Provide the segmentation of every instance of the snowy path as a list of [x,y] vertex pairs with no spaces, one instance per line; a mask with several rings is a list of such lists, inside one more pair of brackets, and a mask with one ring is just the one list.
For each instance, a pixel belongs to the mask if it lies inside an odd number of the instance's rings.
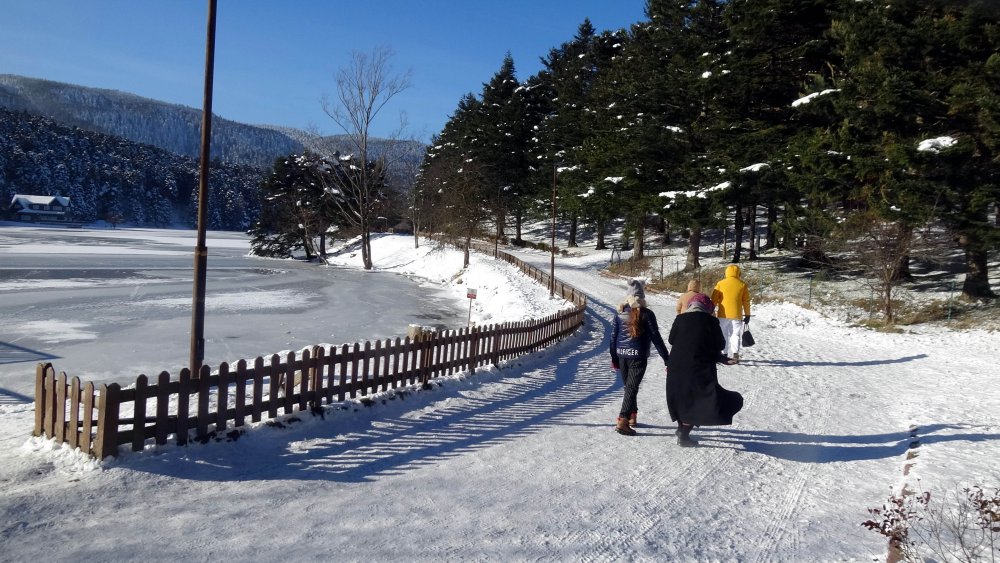
[[[623,294],[624,280],[599,276],[593,264],[567,262],[558,268],[557,277],[588,293],[591,301],[583,330],[546,351],[459,379],[448,379],[432,392],[401,394],[374,407],[332,413],[326,420],[309,419],[283,430],[261,429],[234,442],[161,448],[138,455],[129,454],[97,471],[41,466],[0,480],[0,561],[142,560],[147,561],[269,560],[506,561],[861,561],[884,556],[886,544],[860,524],[902,479],[911,423],[920,426],[921,450],[915,475],[941,485],[970,465],[986,486],[1000,479],[993,461],[1000,450],[1000,401],[993,390],[977,392],[989,378],[981,372],[985,338],[952,333],[902,335],[869,332],[834,324],[808,311],[782,304],[766,304],[754,310],[758,345],[745,353],[746,363],[719,369],[722,384],[743,394],[747,403],[732,427],[695,429],[701,448],[679,449],[665,408],[663,362],[654,357],[640,392],[639,436],[621,437],[612,430],[622,390],[608,364],[607,337],[610,308]],[[665,337],[673,318],[674,295],[647,295]],[[521,258],[547,267],[547,255],[524,253]]]

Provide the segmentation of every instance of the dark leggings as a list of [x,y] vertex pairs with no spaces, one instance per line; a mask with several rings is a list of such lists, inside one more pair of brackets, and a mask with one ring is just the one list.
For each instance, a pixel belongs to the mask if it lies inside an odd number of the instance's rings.
[[620,357],[620,369],[624,385],[624,397],[621,409],[620,416],[627,418],[633,412],[637,412],[637,396],[640,384],[644,376],[647,366],[647,358],[634,358]]

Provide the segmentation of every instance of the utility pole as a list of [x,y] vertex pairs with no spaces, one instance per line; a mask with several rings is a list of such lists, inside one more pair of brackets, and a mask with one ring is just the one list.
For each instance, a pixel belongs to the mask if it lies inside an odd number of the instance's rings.
[[206,233],[210,152],[213,83],[216,17],[217,0],[209,0],[206,47],[206,60],[204,86],[204,101],[201,137],[198,195],[197,230],[197,240],[194,258],[194,280],[190,359],[189,365],[193,379],[199,377],[204,357],[204,332],[205,290],[207,274],[207,258]]

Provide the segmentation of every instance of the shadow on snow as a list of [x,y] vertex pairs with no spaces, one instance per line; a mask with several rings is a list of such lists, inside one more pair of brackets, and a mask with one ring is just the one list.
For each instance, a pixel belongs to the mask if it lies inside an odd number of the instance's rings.
[[[329,408],[330,420],[308,425],[308,430],[292,428],[287,440],[273,438],[274,429],[258,429],[239,438],[236,443],[161,447],[139,455],[127,454],[117,461],[135,470],[197,480],[292,479],[364,482],[424,467],[467,452],[515,440],[548,427],[566,424],[570,419],[608,398],[621,384],[618,378],[608,378],[605,359],[609,322],[590,305],[582,331],[540,354],[539,358],[523,358],[536,365],[516,368],[525,375],[482,372],[470,377],[468,387],[448,389],[463,382],[445,381],[439,385],[445,392],[415,392],[380,404],[368,418],[363,407],[354,408],[358,415]],[[487,385],[493,387],[488,398],[476,398],[476,392]],[[301,418],[311,418],[308,412],[294,415]],[[338,423],[341,416],[354,418]]]
[[741,365],[754,366],[799,367],[857,367],[883,365],[905,363],[927,358],[928,354],[916,354],[918,355],[909,356],[893,359],[871,360],[859,361],[813,361],[791,360],[752,359],[745,361],[741,361]]
[[[937,424],[920,427],[918,438],[912,437],[909,432],[861,435],[823,435],[710,427],[696,428],[691,437],[701,441],[704,446],[729,448],[797,462],[814,463],[847,462],[887,458],[901,455],[917,445],[959,441],[977,442],[1000,439],[1000,434],[985,434],[972,432],[975,426],[963,424]],[[959,433],[941,433],[948,430],[967,430]]]
[[[58,359],[59,357],[54,355],[18,346],[12,343],[0,341],[0,364],[9,364],[27,362],[38,362]],[[34,378],[34,370],[30,375]]]

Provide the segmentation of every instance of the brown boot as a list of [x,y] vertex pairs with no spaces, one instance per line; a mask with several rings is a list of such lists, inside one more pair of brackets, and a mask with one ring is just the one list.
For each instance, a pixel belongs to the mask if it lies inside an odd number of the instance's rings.
[[634,436],[637,432],[629,426],[627,418],[619,416],[617,422],[615,429],[618,433],[623,435],[630,436]]
[[632,411],[628,420],[628,425],[633,428],[637,426],[637,413],[638,412],[634,411],[633,412]]

